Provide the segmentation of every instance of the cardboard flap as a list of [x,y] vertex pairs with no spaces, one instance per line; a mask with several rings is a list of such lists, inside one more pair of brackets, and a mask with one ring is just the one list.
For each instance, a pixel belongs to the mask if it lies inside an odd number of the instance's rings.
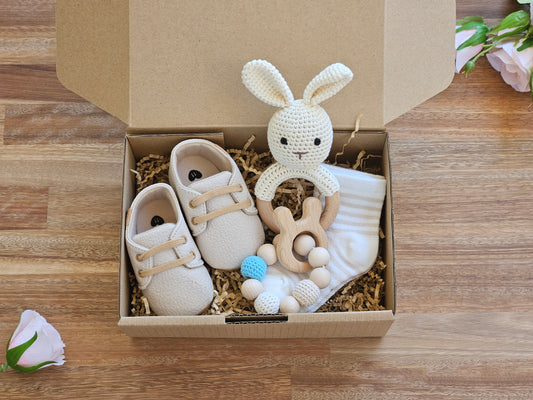
[[455,22],[455,2],[451,0],[227,0],[149,0],[57,0],[58,52],[58,75],[65,86],[128,123],[133,130],[161,129],[202,130],[214,131],[229,128],[266,126],[276,108],[263,103],[246,90],[241,81],[241,70],[246,62],[258,58],[265,59],[276,65],[290,86],[295,98],[301,98],[306,85],[324,68],[335,62],[345,63],[354,73],[354,80],[336,95],[322,104],[337,130],[352,130],[357,116],[362,114],[361,130],[380,130],[389,121],[445,88],[452,81],[455,52],[453,46],[453,29]]
[[57,74],[59,79],[64,86],[127,123],[129,122],[129,1],[117,0],[56,0]]
[[388,0],[386,4],[385,22],[384,103],[384,125],[442,91],[449,86],[455,73],[454,62],[455,54],[454,39],[456,11],[455,6],[455,0]]
[[207,0],[153,1],[130,0],[131,66],[131,126],[135,128],[157,127],[162,128],[182,127],[187,130],[197,127],[212,130],[238,126],[252,127],[265,126],[276,109],[255,98],[242,84],[241,72],[245,63],[254,59],[265,59],[276,65],[290,86],[295,98],[301,98],[306,85],[324,68],[335,62],[342,62],[353,70],[355,78],[348,86],[331,99],[322,104],[331,117],[336,127],[353,128],[357,114],[364,113],[364,127],[382,128],[383,124],[382,112],[383,78],[383,26],[384,0],[254,0]]

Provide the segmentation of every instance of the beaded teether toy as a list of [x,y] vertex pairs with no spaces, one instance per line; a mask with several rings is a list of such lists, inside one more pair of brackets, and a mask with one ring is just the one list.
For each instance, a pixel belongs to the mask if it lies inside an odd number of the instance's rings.
[[306,248],[298,247],[298,253],[302,256],[307,256],[310,263],[314,268],[307,279],[302,280],[296,284],[292,283],[290,290],[276,288],[277,293],[268,290],[264,284],[266,268],[276,268],[277,261],[275,247],[271,244],[264,244],[257,250],[257,256],[246,257],[241,266],[241,275],[247,279],[241,284],[241,293],[245,298],[254,302],[254,307],[259,314],[291,313],[298,313],[301,307],[307,307],[313,305],[318,299],[320,295],[320,290],[330,285],[331,275],[326,266],[329,261],[329,254],[327,250],[321,247],[314,247],[314,241],[311,236],[304,234],[297,238],[298,242],[307,242]]
[[[339,182],[322,164],[329,154],[333,139],[333,130],[329,116],[319,103],[333,96],[352,80],[353,75],[350,69],[339,63],[330,65],[320,73],[307,85],[301,100],[295,100],[287,83],[276,67],[264,60],[252,60],[245,65],[242,72],[242,80],[247,89],[259,99],[266,103],[276,107],[281,107],[272,117],[269,123],[267,135],[269,147],[276,162],[262,173],[255,187],[256,203],[262,220],[273,231],[281,234],[275,240],[276,251],[280,260],[284,267],[294,272],[304,272],[312,269],[308,262],[302,262],[294,257],[292,250],[294,240],[300,233],[310,233],[320,246],[327,248],[327,239],[325,231],[335,219],[339,206]],[[271,203],[277,187],[283,182],[292,178],[302,178],[312,182],[321,194],[325,196],[325,207],[320,214],[320,204],[317,199],[319,208],[313,201],[304,204],[304,217],[295,223],[289,211],[281,207],[274,211]]]

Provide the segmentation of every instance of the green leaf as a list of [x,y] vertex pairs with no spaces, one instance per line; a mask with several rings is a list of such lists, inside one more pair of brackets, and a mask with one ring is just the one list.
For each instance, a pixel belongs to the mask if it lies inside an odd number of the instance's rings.
[[[21,372],[28,373],[33,372],[43,367],[43,366],[55,363],[55,361],[46,361],[39,364],[31,367],[27,367],[21,366],[17,364],[21,357],[24,352],[36,341],[38,336],[37,332],[35,332],[34,336],[26,342],[18,346],[11,349],[6,349],[6,355],[7,365],[13,369]],[[11,340],[11,337],[8,343],[8,347]]]
[[523,27],[519,27],[519,28],[512,30],[503,34],[498,35],[496,38],[499,39],[507,38],[507,39],[518,34],[521,34],[519,38],[519,39],[524,36],[522,33],[523,31],[524,33],[524,29]]
[[521,46],[517,48],[517,51],[522,51],[530,47],[533,47],[533,37],[529,37],[522,42]]
[[466,30],[470,30],[475,29],[477,30],[486,28],[486,25],[482,22],[484,21],[469,21],[462,25],[456,29],[456,33]]
[[532,0],[516,0],[519,2],[517,3],[524,4],[528,4],[532,2]]
[[482,17],[480,16],[468,16],[461,20],[457,20],[456,23],[456,25],[460,25],[462,26],[466,24],[466,23],[473,22],[484,23],[484,21]]
[[485,43],[487,39],[487,33],[488,29],[489,28],[484,25],[480,27],[479,27],[477,31],[468,39],[457,48],[457,50],[461,50],[467,47],[474,46]]
[[9,366],[14,369],[22,355],[37,339],[37,332],[35,332],[34,336],[26,342],[16,347],[6,350],[6,359]]
[[13,366],[10,367],[20,372],[27,373],[35,372],[37,370],[43,367],[43,366],[55,363],[55,361],[46,361],[35,366],[29,367],[25,367],[17,365]]
[[510,14],[506,17],[488,33],[490,34],[495,34],[503,30],[510,29],[524,29],[528,27],[530,23],[530,17],[529,13],[523,10],[519,10]]

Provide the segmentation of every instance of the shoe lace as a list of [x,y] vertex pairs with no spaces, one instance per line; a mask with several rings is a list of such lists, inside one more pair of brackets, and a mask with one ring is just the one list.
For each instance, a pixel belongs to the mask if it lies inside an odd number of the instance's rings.
[[[193,225],[201,224],[219,216],[246,208],[251,206],[251,201],[249,198],[234,204],[223,207],[201,216],[193,217],[191,221]],[[244,190],[241,184],[234,184],[210,190],[198,196],[189,203],[190,208],[195,208],[200,205],[217,196],[238,192],[242,192]]]
[[[186,256],[157,266],[150,269],[140,269],[138,272],[139,276],[143,278],[183,265],[193,260],[196,256],[193,251]],[[187,243],[187,238],[184,236],[165,242],[154,247],[141,254],[137,254],[136,257],[137,261],[141,262],[150,257],[162,251],[170,249],[181,245]]]

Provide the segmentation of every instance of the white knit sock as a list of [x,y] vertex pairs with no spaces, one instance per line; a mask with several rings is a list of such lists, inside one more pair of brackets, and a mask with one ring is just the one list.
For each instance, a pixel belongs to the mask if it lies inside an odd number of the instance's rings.
[[302,311],[311,312],[315,311],[348,282],[366,273],[373,265],[378,254],[379,238],[379,224],[386,191],[386,181],[384,177],[337,166],[325,165],[338,180],[340,185],[340,207],[336,218],[327,231],[329,245],[330,259],[328,266],[332,277],[330,285],[321,291],[320,297],[318,302]]
[[[302,308],[300,312],[314,312],[343,286],[350,281],[366,273],[373,265],[377,257],[379,241],[379,225],[382,207],[386,191],[386,181],[384,177],[337,166],[325,165],[338,180],[340,185],[340,207],[336,218],[327,231],[329,245],[330,261],[327,267],[331,274],[331,282],[329,286],[321,290],[319,300],[311,306]],[[274,269],[268,268],[266,276],[269,286],[275,285],[277,279],[283,291],[288,295],[292,289],[300,280],[305,279],[305,274],[296,274],[288,270],[279,268]]]

